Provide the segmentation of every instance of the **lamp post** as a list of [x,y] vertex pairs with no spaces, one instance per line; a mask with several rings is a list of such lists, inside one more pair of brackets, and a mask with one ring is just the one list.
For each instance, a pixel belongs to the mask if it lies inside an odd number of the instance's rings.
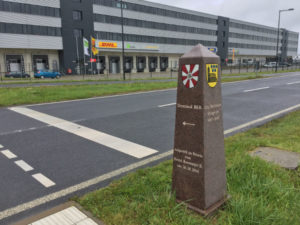
[[280,27],[280,23],[281,13],[283,12],[292,11],[295,9],[293,8],[289,8],[291,9],[279,10],[278,26],[277,35],[277,40],[276,55],[276,67],[275,72],[277,72],[279,60],[278,52],[279,48],[279,41]]
[[120,4],[121,14],[121,28],[122,44],[122,62],[123,76],[123,80],[127,79],[126,78],[125,73],[125,57],[124,42],[124,22],[123,11],[124,3],[123,5],[123,0],[119,0]]

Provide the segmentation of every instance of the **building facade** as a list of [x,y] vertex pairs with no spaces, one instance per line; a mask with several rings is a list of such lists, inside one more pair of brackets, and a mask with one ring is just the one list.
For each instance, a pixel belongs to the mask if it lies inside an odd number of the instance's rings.
[[[0,71],[5,72],[16,71],[33,72],[42,69],[61,70],[68,73],[102,73],[106,72],[114,74],[124,72],[163,72],[178,67],[178,58],[197,44],[200,43],[215,51],[220,56],[223,63],[236,63],[242,61],[257,60],[262,61],[274,59],[276,54],[277,34],[277,29],[261,25],[174,7],[140,0],[124,0],[122,5],[123,17],[121,17],[121,1],[114,0],[0,0]],[[281,29],[280,33],[279,50],[281,61],[297,55],[299,33]],[[87,51],[90,56],[84,53],[83,38],[87,39],[91,48],[91,37],[95,38],[95,46],[99,52],[94,55],[91,50]],[[125,58],[121,58],[122,46],[122,37],[124,39]]]

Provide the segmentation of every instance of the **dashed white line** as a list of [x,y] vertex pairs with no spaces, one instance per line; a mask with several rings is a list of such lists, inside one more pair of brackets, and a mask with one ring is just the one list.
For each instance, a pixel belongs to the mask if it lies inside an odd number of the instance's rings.
[[176,103],[171,103],[169,104],[161,105],[157,106],[160,108],[170,106],[176,105]]
[[261,87],[263,88],[259,88],[253,89],[245,90],[242,92],[248,93],[246,92],[251,92],[261,90],[268,89],[271,87]]
[[9,109],[21,114],[50,125],[52,126],[73,134],[94,142],[108,147],[110,148],[137,158],[143,158],[156,153],[159,151],[134,143],[102,132],[68,121],[43,113],[28,108],[20,107],[14,107]]
[[17,156],[9,150],[4,150],[0,152],[9,159],[13,159],[18,157]]
[[31,176],[38,181],[40,183],[47,188],[48,188],[55,185],[55,183],[48,178],[42,174],[40,173],[38,173]]
[[15,161],[16,166],[17,165],[26,172],[33,170],[33,167],[32,167],[24,161],[22,160],[17,160],[19,161]]
[[299,84],[300,82],[300,81],[295,81],[297,82],[292,82],[286,84],[288,85]]
[[3,148],[4,146],[0,144],[0,148]]

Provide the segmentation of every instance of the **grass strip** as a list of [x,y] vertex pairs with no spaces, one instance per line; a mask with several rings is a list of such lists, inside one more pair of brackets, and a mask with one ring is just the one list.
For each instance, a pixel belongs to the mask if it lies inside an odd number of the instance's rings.
[[[172,81],[170,82],[147,82],[127,83],[103,84],[89,85],[85,84],[81,85],[50,86],[30,87],[20,87],[0,88],[0,107],[17,106],[15,105],[32,104],[43,103],[87,98],[111,95],[120,94],[143,91],[160,90],[160,89],[177,88],[177,81]],[[229,82],[246,80],[251,79],[255,79],[262,78],[262,76],[256,76],[253,77],[222,78],[222,82]]]
[[203,224],[224,225],[281,225],[285,224],[294,225],[299,225],[300,217],[300,170],[294,171],[289,171],[259,159],[249,157],[248,152],[258,147],[270,146],[300,152],[300,111],[289,114],[283,118],[272,121],[265,125],[225,139],[228,191],[231,197],[223,209],[213,216],[206,219],[187,209],[184,205],[175,203],[175,198],[171,191],[172,173],[172,161],[166,161],[152,168],[141,169],[127,175],[121,179],[112,183],[106,188],[95,191],[75,200],[94,215],[108,225],[140,225],[144,224],[155,225],[199,225]]
[[166,89],[176,87],[176,82],[148,82],[146,83],[136,83],[114,84],[85,85],[57,86],[46,87],[46,86],[37,87],[7,88],[0,88],[0,107],[27,104],[41,103],[68,100],[81,99],[102,96],[125,93],[143,91],[148,91],[162,89]]
[[[282,70],[281,69],[276,72],[275,73],[275,69],[273,70],[264,71],[250,72],[233,73],[224,73],[223,72],[222,77],[231,76],[236,76],[247,75],[252,76],[259,75],[276,74],[286,73],[295,72],[299,72],[300,70],[300,69],[296,69]],[[237,68],[233,69],[235,70],[239,69]]]

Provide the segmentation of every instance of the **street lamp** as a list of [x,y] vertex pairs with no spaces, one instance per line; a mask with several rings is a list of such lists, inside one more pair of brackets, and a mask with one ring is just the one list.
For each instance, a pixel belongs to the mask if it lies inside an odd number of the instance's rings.
[[123,0],[119,0],[120,4],[121,14],[121,28],[122,44],[122,60],[123,76],[123,80],[125,80],[126,79],[125,74],[125,57],[124,42],[124,22],[123,11],[124,3],[123,5]]
[[280,27],[280,23],[281,13],[283,12],[292,11],[295,9],[293,8],[289,8],[291,9],[279,10],[278,26],[277,35],[277,40],[276,55],[276,67],[275,72],[277,72],[279,59],[278,53],[279,45],[279,41]]

